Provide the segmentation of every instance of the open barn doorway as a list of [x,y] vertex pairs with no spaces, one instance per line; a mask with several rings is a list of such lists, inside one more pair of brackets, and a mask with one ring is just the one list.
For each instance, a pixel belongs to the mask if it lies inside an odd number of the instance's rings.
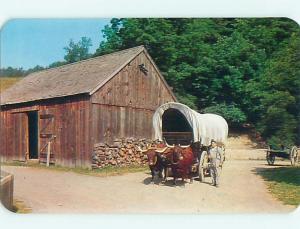
[[38,111],[29,111],[31,112],[27,112],[28,118],[28,145],[29,155],[29,159],[38,159]]
[[162,123],[163,137],[167,142],[169,144],[177,144],[186,145],[190,144],[193,139],[193,134],[192,129],[190,125],[183,114],[178,110],[177,109],[169,108],[164,113],[162,117]]

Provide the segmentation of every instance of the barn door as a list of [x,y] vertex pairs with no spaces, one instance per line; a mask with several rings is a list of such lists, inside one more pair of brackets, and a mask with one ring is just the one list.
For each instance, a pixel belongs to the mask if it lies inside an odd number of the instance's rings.
[[54,115],[52,114],[41,114],[39,118],[40,120],[40,156],[39,158],[40,162],[47,163],[55,163],[55,154],[53,148],[53,144],[52,144],[56,136],[55,137],[54,128]]
[[27,127],[27,132],[28,150],[28,155],[29,159],[38,159],[38,111],[29,111],[31,112],[27,112],[27,118],[28,122]]

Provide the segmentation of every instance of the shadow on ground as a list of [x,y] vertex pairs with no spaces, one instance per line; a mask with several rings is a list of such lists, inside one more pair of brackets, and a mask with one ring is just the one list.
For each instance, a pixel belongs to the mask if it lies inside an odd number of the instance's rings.
[[[189,180],[182,181],[181,179],[178,179],[175,186],[174,183],[173,178],[169,178],[165,183],[162,178],[156,178],[152,183],[151,181],[151,177],[146,177],[142,182],[143,184],[148,185],[159,185],[171,187],[175,187],[177,186],[180,187],[185,187],[187,185],[194,185],[192,184],[196,182],[200,182],[199,178],[194,178],[192,183],[189,182]],[[201,182],[201,183],[209,185],[212,185],[208,177],[207,179]]]
[[295,167],[287,166],[283,166],[276,164],[278,165],[273,166],[269,168],[254,168],[253,172],[263,177],[264,180],[274,182],[290,184],[298,186],[300,186],[300,168],[299,166]]

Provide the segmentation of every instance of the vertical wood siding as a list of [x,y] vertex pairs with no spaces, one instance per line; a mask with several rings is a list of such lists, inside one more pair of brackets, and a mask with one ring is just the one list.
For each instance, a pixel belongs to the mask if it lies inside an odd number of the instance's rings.
[[[144,53],[142,52],[100,89],[92,95],[91,99],[92,107],[92,143],[101,142],[112,142],[115,138],[126,137],[152,138],[153,134],[152,125],[152,117],[157,107],[166,102],[174,101],[174,99],[160,77],[158,72]],[[142,63],[149,72],[145,75],[138,66]]]
[[[10,109],[5,109],[1,111],[1,130],[0,147],[2,159],[6,161],[17,160],[24,160],[27,149],[27,128],[28,124],[26,111],[34,110],[37,109],[39,115],[50,114],[54,116],[53,122],[49,119],[39,119],[38,126],[39,130],[39,134],[44,133],[50,133],[56,135],[56,136],[51,147],[52,148],[51,152],[55,153],[56,164],[71,167],[85,167],[90,166],[91,147],[89,137],[89,121],[90,105],[88,97],[69,97],[53,100],[38,102],[40,104],[16,106]],[[46,144],[49,139],[47,138],[39,138],[39,150]]]

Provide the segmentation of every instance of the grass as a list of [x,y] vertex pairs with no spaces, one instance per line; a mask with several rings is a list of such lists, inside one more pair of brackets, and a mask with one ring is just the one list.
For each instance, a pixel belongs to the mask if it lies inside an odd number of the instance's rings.
[[274,196],[285,204],[297,206],[300,204],[300,166],[296,167],[281,167],[275,168],[265,169],[259,172],[259,173],[267,183],[268,189]]
[[123,174],[139,172],[144,172],[148,170],[148,166],[139,166],[135,165],[123,167],[109,166],[100,169],[82,168],[78,167],[76,168],[72,168],[55,165],[51,165],[47,167],[43,164],[27,162],[27,163],[23,162],[19,162],[15,161],[17,162],[9,162],[1,163],[1,165],[12,166],[18,166],[31,167],[35,168],[52,170],[57,171],[68,172],[72,172],[80,174],[95,176],[101,177],[110,176],[123,175]]
[[6,89],[10,87],[17,82],[23,78],[24,77],[0,77],[0,93],[4,91]]

